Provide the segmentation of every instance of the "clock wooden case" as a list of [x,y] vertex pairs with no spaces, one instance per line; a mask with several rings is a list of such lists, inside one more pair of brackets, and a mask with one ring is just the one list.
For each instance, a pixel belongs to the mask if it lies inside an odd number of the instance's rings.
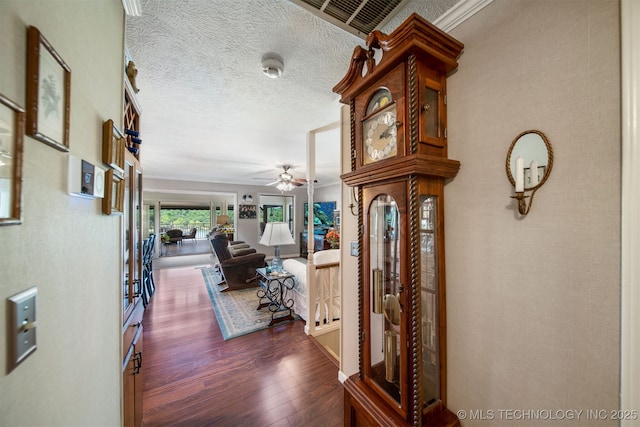
[[346,184],[357,188],[358,200],[359,278],[359,372],[345,381],[345,426],[460,425],[457,417],[446,408],[446,335],[444,237],[444,182],[457,174],[460,162],[447,158],[446,78],[457,68],[457,59],[464,45],[414,13],[389,35],[374,30],[367,38],[365,47],[355,48],[347,74],[333,89],[350,108],[351,142],[351,171],[341,177]]

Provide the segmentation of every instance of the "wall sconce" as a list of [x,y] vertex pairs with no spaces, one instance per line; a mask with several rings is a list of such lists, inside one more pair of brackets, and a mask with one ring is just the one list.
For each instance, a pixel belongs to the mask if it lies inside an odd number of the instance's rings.
[[[349,202],[348,206],[353,216],[357,216],[357,215],[358,209],[357,211],[359,200],[358,202],[357,191],[358,187],[350,187],[349,192]],[[356,208],[355,212],[354,213],[354,208]]]
[[253,200],[251,195],[250,194],[246,194],[242,196],[242,199],[244,203],[251,203],[252,201]]
[[[553,151],[551,145],[546,137],[542,132],[535,130],[528,130],[518,135],[511,144],[506,159],[506,171],[508,178],[515,189],[515,196],[510,196],[517,201],[518,212],[524,217],[529,213],[535,192],[545,183],[551,171],[553,164]],[[528,190],[531,195],[524,195]],[[530,198],[527,205],[527,198]]]

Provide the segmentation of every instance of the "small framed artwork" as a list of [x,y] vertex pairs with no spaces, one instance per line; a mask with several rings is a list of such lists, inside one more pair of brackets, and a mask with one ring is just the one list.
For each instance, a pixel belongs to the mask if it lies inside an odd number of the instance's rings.
[[110,119],[103,122],[103,162],[108,165],[114,170],[115,174],[122,177],[124,173],[124,161],[125,139],[123,135],[113,122],[114,121]]
[[27,37],[27,84],[26,133],[30,136],[61,151],[69,151],[70,94],[71,70],[52,46],[42,35],[36,27],[29,26]]
[[0,225],[21,224],[21,212],[22,198],[21,194],[22,184],[22,166],[24,123],[24,110],[12,101],[0,94]]
[[103,213],[107,215],[118,214],[123,214],[124,190],[124,180],[119,176],[115,174],[113,169],[110,169],[105,172],[105,188],[103,202],[102,200]]
[[256,205],[239,205],[239,219],[255,219],[257,218],[257,214]]

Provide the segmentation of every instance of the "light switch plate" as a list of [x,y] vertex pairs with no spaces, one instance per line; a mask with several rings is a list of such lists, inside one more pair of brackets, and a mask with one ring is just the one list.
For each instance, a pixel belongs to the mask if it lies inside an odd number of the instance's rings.
[[12,370],[20,363],[36,350],[36,306],[37,288],[33,287],[8,298],[9,304],[9,312],[8,333],[8,371]]
[[356,241],[351,241],[350,244],[350,252],[351,256],[357,257],[359,254],[358,246],[358,242]]

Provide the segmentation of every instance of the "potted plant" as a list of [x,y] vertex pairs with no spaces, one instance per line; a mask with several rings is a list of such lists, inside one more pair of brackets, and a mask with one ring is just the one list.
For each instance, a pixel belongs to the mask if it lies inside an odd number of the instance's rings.
[[340,247],[340,236],[337,230],[330,230],[325,236],[325,238],[329,243],[331,249],[335,249]]

